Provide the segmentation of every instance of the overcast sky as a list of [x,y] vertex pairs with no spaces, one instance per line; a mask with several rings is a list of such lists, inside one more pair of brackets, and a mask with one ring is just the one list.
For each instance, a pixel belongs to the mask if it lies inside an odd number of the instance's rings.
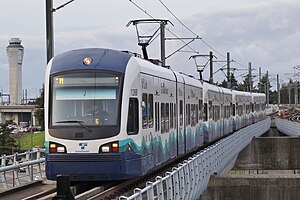
[[[295,72],[293,67],[300,64],[300,25],[300,0],[210,0],[157,0],[132,0],[156,19],[169,19],[175,26],[168,25],[167,37],[174,37],[173,33],[179,37],[192,37],[196,34],[204,39],[193,42],[189,47],[182,49],[186,52],[180,52],[167,59],[167,63],[175,70],[198,76],[194,62],[188,58],[196,53],[188,51],[194,50],[202,54],[208,54],[209,51],[213,51],[219,61],[225,61],[227,52],[231,53],[231,58],[236,61],[230,66],[240,69],[234,73],[239,78],[247,72],[248,62],[252,62],[253,72],[257,80],[258,70],[261,66],[263,74],[268,70],[272,79],[278,74],[285,83],[289,77],[297,79],[290,74]],[[76,0],[70,4],[54,13],[55,47],[55,55],[73,49],[92,47],[111,48],[119,50],[127,50],[140,53],[140,48],[137,44],[136,32],[134,26],[126,27],[127,23],[133,19],[150,18],[128,0]],[[9,93],[8,63],[6,52],[6,47],[10,38],[19,37],[22,41],[25,51],[23,62],[23,89],[28,89],[29,96],[36,96],[43,83],[46,64],[46,55],[45,0],[0,0],[0,88],[3,93]],[[175,51],[184,44],[179,41],[167,41],[167,56]],[[156,41],[149,48],[150,57],[159,58],[159,48]],[[161,3],[162,1],[192,32],[188,30],[177,21],[164,7]],[[214,79],[220,82],[226,77],[219,70]],[[69,0],[53,0],[55,8]],[[149,33],[154,30],[147,26],[142,28],[142,33]],[[225,63],[219,62],[214,65],[215,71],[222,67]],[[205,68],[204,79],[208,79],[209,70]],[[204,64],[206,60],[198,60],[199,64]],[[272,84],[276,90],[275,79]]]

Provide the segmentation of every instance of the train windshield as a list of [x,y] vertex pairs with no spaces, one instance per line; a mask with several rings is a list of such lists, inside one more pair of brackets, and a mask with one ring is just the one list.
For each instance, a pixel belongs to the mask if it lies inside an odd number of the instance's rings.
[[118,121],[117,115],[118,116],[120,84],[120,77],[115,75],[99,73],[85,73],[65,74],[52,77],[52,86],[51,121],[53,126],[79,126],[86,127],[88,131],[88,126],[112,126],[117,125]]

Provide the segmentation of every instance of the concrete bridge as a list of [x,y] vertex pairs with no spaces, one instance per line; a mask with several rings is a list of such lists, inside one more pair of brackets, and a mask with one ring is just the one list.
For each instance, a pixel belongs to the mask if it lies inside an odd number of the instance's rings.
[[[237,199],[250,200],[273,200],[300,199],[300,137],[290,136],[284,135],[275,128],[271,128],[269,132],[258,138],[253,138],[252,142],[244,149],[240,153],[232,169],[229,173],[211,176],[207,189],[200,199],[202,200]],[[279,129],[283,131],[288,130],[288,131],[293,130],[299,134],[297,126],[300,128],[300,124],[295,122],[292,127],[289,121],[285,120],[275,119],[281,121],[276,123]],[[283,128],[286,126],[290,127],[289,129]],[[274,120],[272,127],[275,126]]]
[[21,122],[31,122],[32,120],[33,126],[34,126],[38,125],[34,114],[36,110],[36,109],[35,105],[0,105],[0,123],[4,123],[7,121],[12,121],[18,124]]

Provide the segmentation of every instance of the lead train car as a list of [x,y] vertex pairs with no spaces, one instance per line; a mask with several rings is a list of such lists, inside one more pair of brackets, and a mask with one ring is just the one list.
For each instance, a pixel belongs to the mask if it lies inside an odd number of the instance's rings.
[[[150,62],[119,51],[104,49],[82,49],[64,53],[53,58],[47,66],[45,88],[45,118],[46,174],[48,179],[55,180],[58,174],[69,174],[72,181],[113,180],[127,179],[143,175],[168,162],[203,144],[200,112],[199,108],[202,103],[202,83],[198,80],[192,78],[155,65]],[[100,115],[95,110],[101,110]]]
[[[123,52],[112,50],[111,49],[83,49],[66,52],[55,57],[49,62],[46,72],[45,89],[45,136],[46,158],[46,177],[54,181],[59,174],[69,174],[71,181],[87,181],[122,180],[143,175],[201,146],[205,143],[211,142],[248,124],[250,114],[255,122],[263,119],[264,95],[239,92],[204,83],[192,77],[155,65],[148,61]],[[249,105],[249,101],[252,101],[253,113],[249,113]]]

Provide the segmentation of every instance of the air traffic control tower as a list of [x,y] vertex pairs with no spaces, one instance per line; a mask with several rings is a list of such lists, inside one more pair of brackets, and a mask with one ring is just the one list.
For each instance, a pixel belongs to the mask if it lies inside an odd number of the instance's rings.
[[9,65],[9,71],[10,91],[10,105],[19,105],[21,104],[22,96],[22,64],[24,52],[24,48],[21,44],[21,40],[18,38],[11,38],[11,40],[9,40],[9,44],[6,49]]

